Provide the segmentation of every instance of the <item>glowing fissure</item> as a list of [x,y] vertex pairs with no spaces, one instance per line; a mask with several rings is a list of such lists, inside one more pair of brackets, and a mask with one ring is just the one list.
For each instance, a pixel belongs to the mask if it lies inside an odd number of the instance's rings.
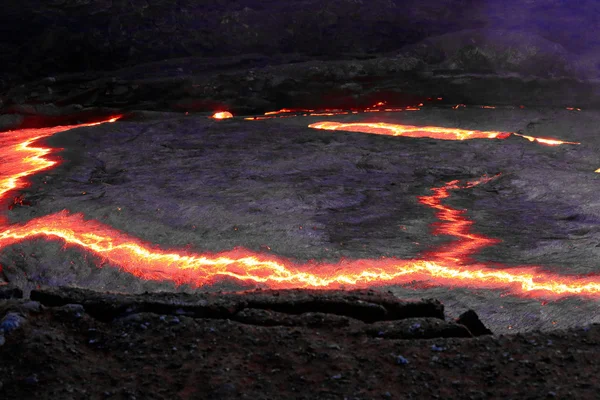
[[[140,240],[94,220],[85,220],[83,215],[65,211],[33,219],[26,223],[0,226],[0,250],[17,243],[35,238],[59,239],[70,245],[74,245],[93,253],[139,278],[151,280],[170,280],[180,284],[199,286],[215,282],[225,277],[229,277],[274,288],[293,288],[298,287],[331,288],[349,286],[369,286],[387,284],[404,284],[423,281],[430,285],[444,285],[508,290],[516,294],[548,298],[567,295],[574,295],[598,297],[600,293],[600,278],[590,277],[581,278],[548,273],[533,267],[495,269],[471,261],[470,257],[484,247],[499,241],[471,232],[472,221],[465,217],[465,212],[442,204],[452,190],[467,189],[487,182],[495,177],[485,177],[463,184],[455,180],[432,190],[432,195],[418,197],[421,203],[435,210],[440,223],[433,233],[447,235],[456,239],[436,250],[428,253],[428,259],[405,260],[394,258],[344,260],[334,263],[317,262],[299,263],[290,260],[240,248],[217,253],[196,253],[185,250],[165,250]],[[6,201],[7,193],[27,186],[25,177],[56,165],[57,161],[48,160],[47,156],[56,149],[32,146],[33,141],[75,127],[92,124],[36,130],[24,130],[0,134],[3,160],[0,172],[2,195]],[[411,132],[423,132],[431,127],[413,127]],[[454,129],[456,137],[464,137],[462,131]]]
[[387,103],[381,101],[367,108],[336,109],[331,109],[327,108],[321,109],[304,109],[300,108],[292,109],[285,108],[275,111],[266,112],[261,116],[246,117],[245,120],[261,120],[279,118],[284,118],[302,116],[331,116],[363,113],[386,112],[415,111],[421,110],[422,102],[418,106],[396,107],[385,107]]
[[539,143],[551,146],[556,146],[564,144],[578,145],[581,143],[577,142],[572,142],[557,140],[558,139],[542,138],[529,136],[516,133],[512,133],[516,136],[522,137],[532,142],[539,142]]
[[449,190],[463,189],[470,188],[482,183],[487,183],[495,177],[484,177],[476,181],[468,182],[461,187],[458,180],[452,181],[441,187],[431,189],[435,194],[428,196],[422,196],[418,198],[420,203],[437,210],[436,216],[442,223],[437,225],[433,232],[434,235],[442,234],[455,237],[457,240],[441,247],[437,249],[430,254],[431,258],[438,260],[464,264],[470,262],[469,258],[483,248],[500,242],[500,240],[489,238],[485,236],[470,232],[470,228],[473,222],[464,216],[466,210],[458,210],[442,204],[442,200],[450,196]]
[[545,273],[535,268],[518,268],[507,270],[494,270],[477,264],[465,265],[445,259],[439,260],[404,260],[393,258],[345,260],[335,263],[314,263],[298,264],[288,260],[241,249],[211,254],[196,254],[184,251],[163,250],[134,238],[96,221],[90,220],[86,221],[81,214],[63,212],[35,219],[23,225],[13,226],[0,233],[0,249],[21,241],[38,237],[64,240],[67,244],[75,245],[98,255],[108,262],[119,266],[125,271],[145,280],[170,280],[180,284],[199,286],[216,282],[220,278],[227,276],[244,281],[263,283],[272,288],[294,288],[301,287],[324,288],[338,288],[346,285],[359,286],[410,283],[414,281],[426,281],[432,285],[463,286],[508,289],[518,294],[541,291],[544,297],[572,294],[593,296],[600,294],[600,279],[579,279]]
[[322,121],[308,125],[310,128],[326,130],[337,130],[357,132],[394,136],[421,137],[425,137],[443,140],[493,139],[506,139],[512,135],[522,137],[530,141],[535,141],[546,145],[555,146],[563,144],[581,144],[577,142],[570,142],[547,138],[539,138],[510,132],[490,131],[470,130],[430,126],[419,126],[405,125],[377,122],[366,122],[344,123],[329,121]]

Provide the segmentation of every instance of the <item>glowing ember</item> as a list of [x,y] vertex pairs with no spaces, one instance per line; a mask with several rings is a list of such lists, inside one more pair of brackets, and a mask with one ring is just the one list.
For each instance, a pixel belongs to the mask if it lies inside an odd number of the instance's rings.
[[217,112],[213,114],[212,118],[215,119],[224,119],[233,118],[233,114],[229,112],[225,111],[221,111],[223,112]]
[[248,120],[263,120],[276,118],[277,117],[267,116],[256,116],[252,117],[246,117],[243,119]]
[[[349,114],[349,112],[325,112],[321,113],[311,113],[307,115],[314,116],[325,116],[342,115]],[[378,110],[371,110],[374,111],[380,111]]]
[[[448,235],[457,239],[429,254],[429,259],[402,260],[393,258],[345,260],[335,263],[311,263],[301,264],[285,259],[240,249],[218,253],[195,253],[184,250],[165,250],[132,237],[99,222],[85,219],[82,214],[70,214],[66,211],[34,219],[24,224],[0,226],[0,250],[16,243],[38,237],[61,240],[96,254],[106,261],[119,266],[125,271],[143,279],[156,280],[171,280],[179,284],[187,283],[196,286],[212,283],[226,277],[262,284],[275,288],[311,287],[318,288],[335,288],[347,285],[366,286],[381,284],[404,284],[422,280],[432,285],[465,286],[469,287],[507,289],[517,294],[542,296],[547,298],[568,295],[600,297],[600,277],[580,278],[547,273],[537,268],[515,268],[500,270],[472,263],[470,257],[483,248],[499,241],[470,232],[473,222],[465,217],[465,212],[442,204],[452,190],[467,189],[489,181],[495,177],[486,177],[464,184],[454,181],[433,189],[431,195],[419,197],[421,203],[436,210],[436,216],[443,222],[436,227],[434,234]],[[33,141],[76,126],[34,130],[24,130],[0,134],[0,148],[4,157],[0,172],[1,195],[6,199],[8,192],[26,186],[25,177],[56,165],[57,161],[50,160],[48,156],[54,149],[34,145]],[[501,137],[501,132],[464,131],[454,129],[404,126],[399,134],[408,135],[431,128],[433,137],[449,134],[460,140],[474,136]],[[376,129],[397,133],[386,125],[374,124]]]
[[277,111],[265,112],[264,116],[265,115],[275,115],[289,113],[307,113],[316,111],[313,109],[288,109],[284,108]]
[[292,108],[283,108],[279,110],[266,112],[261,116],[246,117],[245,120],[262,120],[276,118],[283,118],[297,116],[329,116],[364,113],[385,112],[416,111],[420,110],[424,103],[419,103],[418,106],[409,106],[402,108],[382,108],[388,103],[384,101],[380,101],[367,108],[333,109],[325,108],[316,110],[314,109]]
[[565,144],[579,145],[581,143],[577,142],[572,142],[562,141],[555,139],[544,138],[540,138],[514,133],[514,135],[525,138],[526,139],[532,142],[536,141],[537,142],[550,146],[555,146]]

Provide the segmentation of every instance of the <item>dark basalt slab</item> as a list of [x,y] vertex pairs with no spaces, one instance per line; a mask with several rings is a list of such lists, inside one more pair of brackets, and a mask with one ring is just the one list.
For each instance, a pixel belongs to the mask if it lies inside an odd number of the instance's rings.
[[[81,304],[89,314],[98,319],[106,321],[132,314],[146,312],[161,314],[186,315],[201,318],[233,319],[243,321],[253,320],[264,321],[260,324],[286,324],[285,319],[301,315],[301,320],[306,320],[308,314],[315,313],[346,317],[366,322],[412,318],[431,318],[444,319],[444,307],[439,301],[430,299],[418,301],[405,301],[388,294],[368,290],[348,291],[323,291],[298,289],[277,291],[263,290],[240,293],[218,294],[152,293],[134,295],[111,293],[101,293],[83,289],[66,287],[31,290],[31,299],[47,306],[56,307],[72,304]],[[279,322],[282,315],[287,316]]]
[[475,336],[489,335],[493,332],[487,328],[481,321],[477,315],[474,310],[468,310],[460,315],[456,320],[456,323],[460,324],[468,328],[469,331]]
[[466,338],[474,336],[467,327],[459,323],[430,318],[410,318],[396,321],[379,321],[364,329],[367,335],[387,339],[416,339],[449,338],[451,337]]
[[15,285],[11,284],[2,284],[4,285],[0,285],[0,299],[19,299],[23,297],[23,293],[22,289]]

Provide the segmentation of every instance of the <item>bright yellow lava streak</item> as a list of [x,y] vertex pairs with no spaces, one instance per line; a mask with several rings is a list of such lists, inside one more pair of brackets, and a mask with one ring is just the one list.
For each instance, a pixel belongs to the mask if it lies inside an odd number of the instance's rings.
[[467,130],[455,128],[449,128],[430,126],[421,126],[403,125],[379,122],[367,123],[344,123],[328,121],[314,123],[309,125],[310,128],[329,130],[337,130],[350,131],[393,136],[422,137],[426,137],[444,140],[463,140],[480,138],[491,139],[499,138],[503,139],[511,134],[506,132],[492,131]]
[[403,260],[393,258],[346,260],[335,263],[314,263],[298,264],[286,259],[240,249],[212,254],[196,254],[184,251],[163,250],[122,233],[115,229],[93,220],[85,220],[81,214],[70,214],[63,212],[34,219],[23,225],[12,226],[0,233],[0,249],[18,242],[40,236],[62,240],[92,252],[139,278],[150,280],[170,280],[180,284],[199,286],[215,282],[217,278],[227,276],[244,281],[264,283],[273,288],[294,288],[299,287],[334,288],[346,285],[357,286],[410,283],[416,280],[428,281],[433,285],[465,286],[507,289],[522,295],[543,292],[546,298],[561,295],[573,295],[596,296],[600,293],[600,281],[596,278],[585,279],[549,274],[533,267],[498,270],[476,265],[455,265],[428,260]]

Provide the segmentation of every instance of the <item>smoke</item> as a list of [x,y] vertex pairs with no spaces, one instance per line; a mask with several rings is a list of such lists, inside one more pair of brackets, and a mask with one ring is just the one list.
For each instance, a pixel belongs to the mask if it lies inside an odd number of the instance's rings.
[[589,0],[583,0],[576,2],[564,0],[506,0],[504,1],[484,1],[480,6],[475,8],[475,12],[486,21],[489,28],[531,32],[560,45],[569,51],[576,54],[584,54],[600,47],[600,39],[597,32],[600,27],[600,2]]

